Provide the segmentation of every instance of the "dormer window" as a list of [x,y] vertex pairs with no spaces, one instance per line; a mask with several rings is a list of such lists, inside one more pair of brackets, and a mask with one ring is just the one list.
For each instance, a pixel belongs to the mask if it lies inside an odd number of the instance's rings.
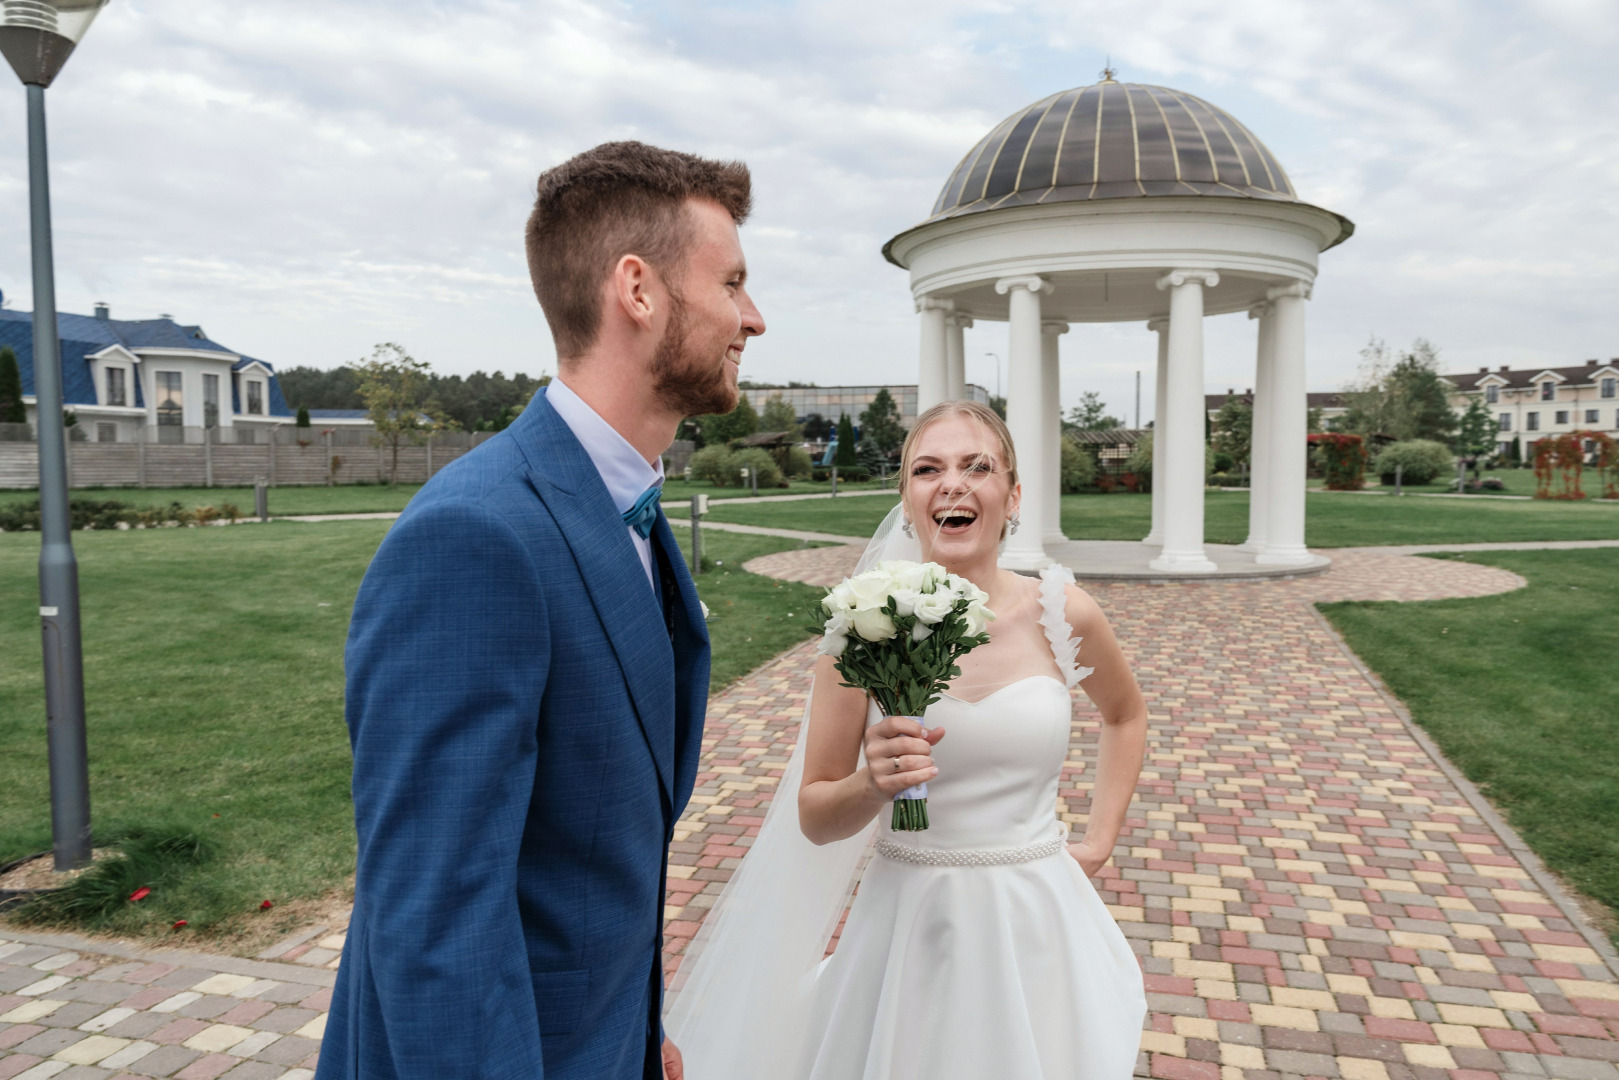
[[1493,405],[1499,401],[1499,385],[1491,384],[1485,388],[1486,402]]
[[1619,379],[1612,377],[1605,377],[1600,382],[1600,397],[1607,399],[1614,398],[1619,390]]
[[118,367],[111,367],[105,370],[105,405],[118,407],[127,406],[126,375],[125,369]]
[[1540,399],[1543,401],[1551,401],[1555,399],[1556,389],[1556,384],[1549,380],[1541,383],[1541,395]]
[[264,415],[263,382],[256,380],[248,380],[247,385],[247,414],[252,415]]

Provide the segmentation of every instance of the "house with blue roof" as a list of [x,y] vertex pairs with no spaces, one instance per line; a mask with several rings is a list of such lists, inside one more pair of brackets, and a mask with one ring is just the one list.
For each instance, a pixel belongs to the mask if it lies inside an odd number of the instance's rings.
[[[143,435],[148,442],[202,442],[201,434],[188,434],[187,429],[219,429],[212,441],[253,442],[257,430],[293,422],[294,417],[283,396],[272,365],[212,341],[200,326],[179,324],[169,315],[139,320],[113,320],[108,304],[96,303],[93,315],[57,314],[65,408],[73,412],[90,441],[130,443]],[[36,422],[32,313],[0,308],[0,347],[9,346],[18,358],[29,423]]]

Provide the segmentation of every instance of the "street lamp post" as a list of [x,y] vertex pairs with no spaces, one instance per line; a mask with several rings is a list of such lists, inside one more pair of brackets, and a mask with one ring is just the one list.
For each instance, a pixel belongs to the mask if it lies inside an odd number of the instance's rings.
[[33,361],[39,453],[41,522],[40,605],[45,680],[54,862],[56,871],[76,869],[90,864],[90,816],[77,565],[71,542],[60,352],[57,330],[48,177],[44,94],[107,0],[0,0],[0,50],[26,87],[33,280]]
[[987,350],[984,355],[993,358],[995,362],[996,380],[996,397],[1001,397],[1000,365],[1000,358],[998,354]]

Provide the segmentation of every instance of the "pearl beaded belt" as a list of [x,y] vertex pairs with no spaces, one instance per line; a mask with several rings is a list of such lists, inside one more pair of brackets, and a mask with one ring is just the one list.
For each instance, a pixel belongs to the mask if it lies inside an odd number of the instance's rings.
[[1059,823],[1058,835],[1051,839],[1022,847],[994,849],[926,849],[898,843],[881,836],[875,844],[877,853],[891,859],[916,864],[934,866],[988,866],[1017,864],[1045,858],[1063,851],[1068,843],[1069,830],[1066,823]]

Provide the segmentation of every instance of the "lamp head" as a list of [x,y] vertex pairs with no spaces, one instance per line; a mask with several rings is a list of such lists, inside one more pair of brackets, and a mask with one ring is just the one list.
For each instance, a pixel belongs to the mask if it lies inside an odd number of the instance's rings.
[[0,0],[0,50],[23,83],[45,87],[50,85],[107,0]]

